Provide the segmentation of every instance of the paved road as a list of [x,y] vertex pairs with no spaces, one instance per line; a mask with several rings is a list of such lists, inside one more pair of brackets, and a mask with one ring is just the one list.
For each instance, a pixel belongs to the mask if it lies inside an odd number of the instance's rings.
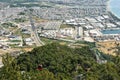
[[60,38],[56,38],[59,40],[70,42],[71,42],[73,43],[77,41],[73,40]]
[[108,61],[104,59],[104,60],[101,59],[102,57],[101,53],[97,50],[97,46],[98,47],[96,43],[95,42],[95,47],[91,49],[93,50],[96,57],[96,59],[97,63],[102,64],[102,63],[106,63]]
[[35,28],[34,22],[31,15],[30,16],[30,12],[28,12],[29,14],[28,13],[29,17],[31,26],[31,33],[34,40],[36,44],[36,46],[41,46],[45,44],[40,40],[40,39],[38,35],[37,30]]

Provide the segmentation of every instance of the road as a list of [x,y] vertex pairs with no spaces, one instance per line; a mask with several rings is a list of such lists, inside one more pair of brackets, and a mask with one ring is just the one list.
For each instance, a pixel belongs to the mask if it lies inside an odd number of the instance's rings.
[[59,38],[55,38],[58,40],[69,42],[73,43],[77,41],[74,40],[67,39]]
[[34,22],[30,13],[30,12],[29,10],[28,15],[30,20],[31,28],[31,35],[33,36],[31,36],[34,40],[36,44],[36,46],[41,46],[45,44],[40,40],[40,39],[38,35],[37,30],[35,28]]
[[102,64],[102,63],[106,63],[108,61],[104,59],[105,60],[100,59],[103,58],[101,54],[97,49],[97,47],[98,47],[96,43],[95,42],[95,47],[90,50],[93,50],[94,54],[95,54],[97,63]]

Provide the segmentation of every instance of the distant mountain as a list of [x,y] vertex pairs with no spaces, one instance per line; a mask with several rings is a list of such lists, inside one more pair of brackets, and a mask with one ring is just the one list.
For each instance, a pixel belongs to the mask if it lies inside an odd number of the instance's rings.
[[[0,2],[5,2],[13,4],[14,3],[18,3],[17,6],[19,3],[23,3],[36,2],[47,2],[55,4],[60,4],[71,5],[75,4],[73,5],[84,6],[102,6],[100,5],[106,6],[106,2],[109,0],[0,0]],[[24,4],[24,6],[25,6],[25,5]],[[30,4],[30,6],[31,6],[31,5]],[[35,5],[34,4],[34,6],[35,6]]]
[[40,0],[0,0],[0,2],[31,2],[38,1]]

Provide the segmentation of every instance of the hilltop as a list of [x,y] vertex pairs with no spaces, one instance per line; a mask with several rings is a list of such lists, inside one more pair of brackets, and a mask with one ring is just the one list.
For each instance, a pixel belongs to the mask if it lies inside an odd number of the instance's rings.
[[[72,79],[79,80],[79,79],[86,80],[119,80],[120,78],[120,57],[114,57],[106,55],[104,55],[104,57],[107,61],[107,63],[101,63],[101,64],[96,61],[96,57],[94,52],[89,46],[85,46],[80,48],[72,48],[58,44],[59,43],[54,43],[43,46],[35,48],[30,52],[24,53],[20,55],[17,58],[13,58],[7,54],[5,58],[4,56],[3,59],[4,67],[0,69],[0,79],[3,80],[7,79],[10,80],[74,80]],[[37,67],[41,65],[41,68]]]

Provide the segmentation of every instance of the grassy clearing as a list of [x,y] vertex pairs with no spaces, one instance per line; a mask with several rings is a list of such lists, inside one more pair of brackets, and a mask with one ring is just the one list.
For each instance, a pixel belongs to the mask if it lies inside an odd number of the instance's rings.
[[62,41],[60,40],[50,39],[42,37],[43,38],[39,38],[46,44],[54,43],[55,41],[55,43],[59,43],[63,45],[67,45],[71,42]]
[[72,25],[65,24],[61,24],[60,28],[74,28],[74,26]]

